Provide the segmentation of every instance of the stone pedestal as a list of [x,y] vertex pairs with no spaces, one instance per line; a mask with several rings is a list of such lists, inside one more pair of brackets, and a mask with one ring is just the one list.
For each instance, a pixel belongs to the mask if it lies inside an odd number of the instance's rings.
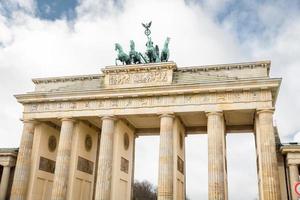
[[18,154],[16,166],[15,170],[13,183],[11,193],[11,200],[25,200],[28,186],[30,172],[31,160],[31,154],[33,142],[33,137],[35,126],[35,122],[31,120],[24,120],[23,132],[22,134],[21,141]]
[[225,147],[225,126],[223,114],[222,112],[211,112],[207,113],[208,121],[207,127],[208,137],[208,176],[209,200],[227,200],[227,176],[226,167],[225,154],[226,156]]
[[292,198],[292,200],[298,200],[298,195],[295,193],[294,188],[295,183],[299,181],[299,175],[298,166],[296,164],[293,164],[289,165],[289,173],[290,183],[290,187]]
[[74,120],[69,118],[64,118],[63,120],[62,118],[62,123],[60,135],[59,140],[57,156],[55,168],[55,172],[53,186],[51,200],[64,200],[66,199],[68,179],[69,177],[69,170],[71,153],[72,143],[72,138],[74,126]]
[[115,122],[115,118],[110,116],[107,116],[102,118],[102,128],[100,146],[100,151],[98,160],[99,164],[98,169],[98,175],[96,183],[96,189],[95,200],[110,200],[111,196],[112,175],[112,171],[113,165],[112,167],[113,157],[113,144],[114,136]]
[[267,200],[280,200],[281,198],[279,182],[279,178],[277,161],[276,152],[275,139],[273,123],[273,110],[261,110],[257,112],[256,123],[256,136],[258,159],[259,173],[260,195],[260,199]]
[[10,166],[4,166],[3,168],[2,179],[1,177],[0,192],[0,200],[5,200],[5,199],[7,192],[8,185],[10,174]]
[[174,116],[170,114],[164,114],[160,116],[161,120],[160,125],[160,137],[159,158],[159,165],[158,186],[158,200],[173,200],[173,173],[174,175],[173,168],[173,124]]

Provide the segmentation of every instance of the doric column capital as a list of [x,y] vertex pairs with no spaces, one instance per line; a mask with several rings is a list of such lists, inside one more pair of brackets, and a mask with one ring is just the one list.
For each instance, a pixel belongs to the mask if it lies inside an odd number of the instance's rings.
[[213,115],[223,116],[223,114],[224,116],[223,111],[209,111],[205,113],[207,114],[206,115],[207,117]]
[[32,118],[28,119],[25,119],[21,118],[20,121],[21,121],[25,124],[26,123],[27,124],[31,124],[36,125],[40,122],[38,121],[37,120]]
[[100,116],[102,121],[107,119],[110,120],[116,121],[117,119],[117,117],[113,115],[106,115],[104,116]]
[[294,163],[288,163],[289,168],[290,166],[293,167],[298,167],[298,164]]
[[58,119],[62,122],[66,121],[70,121],[74,123],[77,121],[77,120],[71,117],[62,117]]
[[24,129],[25,129],[29,132],[27,133],[34,134],[35,127],[40,123],[40,122],[34,119],[21,119],[22,123],[23,122]]
[[275,110],[274,108],[260,108],[262,109],[257,109],[256,112],[257,116],[258,115],[262,113],[268,113],[273,114]]
[[166,117],[175,118],[175,117],[174,113],[167,112],[169,113],[161,113],[159,114],[159,118]]

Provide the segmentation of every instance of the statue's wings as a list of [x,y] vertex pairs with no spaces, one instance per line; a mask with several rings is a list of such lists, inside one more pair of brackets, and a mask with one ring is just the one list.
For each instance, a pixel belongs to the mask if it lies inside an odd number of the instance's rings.
[[145,24],[143,23],[142,22],[143,27],[146,27],[144,28],[149,29],[152,23],[152,21],[150,21],[150,22]]

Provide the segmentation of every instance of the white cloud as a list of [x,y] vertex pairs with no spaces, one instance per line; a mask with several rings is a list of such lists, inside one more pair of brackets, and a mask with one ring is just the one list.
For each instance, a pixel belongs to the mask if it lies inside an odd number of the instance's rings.
[[267,58],[272,60],[272,64],[271,75],[274,77],[282,77],[283,79],[278,98],[278,101],[276,105],[276,120],[282,140],[285,141],[292,139],[292,134],[300,129],[300,124],[298,118],[298,113],[300,113],[300,91],[299,87],[300,83],[299,77],[300,71],[300,63],[299,56],[300,48],[298,44],[300,43],[300,18],[298,17],[286,21],[281,27],[277,36],[273,38],[273,41],[271,45],[265,44],[264,41],[256,41],[249,45],[251,49],[253,59],[258,59]]
[[[35,7],[34,0],[23,1],[19,0],[13,5],[20,4],[23,9],[19,10],[14,10],[12,18],[8,19],[0,9],[0,45],[0,66],[0,83],[1,94],[0,103],[3,108],[0,112],[0,117],[2,121],[0,131],[1,138],[0,147],[18,146],[22,127],[18,120],[21,116],[22,108],[16,102],[12,95],[34,90],[30,80],[34,77],[61,76],[77,74],[90,74],[99,73],[101,67],[114,64],[114,43],[119,42],[125,50],[129,50],[129,40],[134,39],[138,50],[145,51],[145,38],[141,22],[153,21],[151,29],[154,42],[162,46],[167,35],[171,37],[170,49],[172,58],[179,66],[198,65],[272,59],[272,76],[284,78],[277,104],[276,120],[280,133],[285,140],[300,129],[297,115],[300,111],[299,74],[300,61],[298,57],[300,38],[300,17],[296,14],[288,18],[282,17],[286,12],[280,12],[281,5],[265,5],[257,9],[265,26],[273,30],[272,20],[276,17],[275,23],[277,32],[269,31],[275,34],[266,34],[272,43],[265,41],[265,37],[252,37],[245,41],[238,41],[234,27],[236,22],[233,16],[219,25],[214,16],[226,5],[219,2],[204,1],[204,5],[186,4],[181,0],[167,1],[128,0],[122,5],[113,2],[82,0],[77,8],[77,18],[70,22],[64,19],[53,21],[47,21],[34,17]],[[188,136],[187,141],[187,191],[191,199],[207,199],[207,146],[205,137],[199,136]],[[235,155],[234,153],[244,144],[250,144],[251,137],[232,139],[232,141],[241,143],[238,147],[231,145],[228,151],[233,155],[230,166],[231,171],[236,177],[231,179],[230,188],[236,188],[241,181],[242,169],[246,169],[253,175],[255,166],[249,167],[243,162],[234,163],[243,155],[251,156],[254,151],[249,146]],[[141,142],[137,144],[141,152],[137,152],[138,162],[144,161],[143,158],[150,156],[146,161],[152,162],[151,170],[156,169],[158,165],[157,152],[157,139],[146,139],[138,138]],[[136,177],[144,177],[156,184],[157,171],[150,172],[143,169],[142,164],[137,162]],[[245,178],[250,185],[248,190],[244,189],[238,190],[250,198],[257,193],[256,185],[252,182],[256,179],[252,176]],[[142,148],[144,144],[156,148],[153,152]],[[232,199],[238,199],[239,194],[232,192]],[[298,133],[295,140],[299,140]]]

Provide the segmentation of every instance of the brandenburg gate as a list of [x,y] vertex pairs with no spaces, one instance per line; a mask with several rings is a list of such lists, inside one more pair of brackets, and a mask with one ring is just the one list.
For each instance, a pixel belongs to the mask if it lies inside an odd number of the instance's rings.
[[255,136],[257,156],[258,187],[260,200],[281,200],[281,193],[276,153],[273,119],[274,106],[281,81],[281,78],[269,78],[270,61],[256,62],[190,67],[179,67],[173,62],[165,62],[104,67],[101,74],[77,76],[34,79],[35,91],[15,96],[24,107],[23,118],[23,130],[11,193],[11,200],[86,200],[90,199],[101,200],[131,200],[134,172],[135,138],[146,135],[159,135],[160,139],[159,149],[158,200],[185,200],[185,138],[190,134],[208,134],[208,188],[209,200],[228,200],[226,154],[226,134],[252,132]]

